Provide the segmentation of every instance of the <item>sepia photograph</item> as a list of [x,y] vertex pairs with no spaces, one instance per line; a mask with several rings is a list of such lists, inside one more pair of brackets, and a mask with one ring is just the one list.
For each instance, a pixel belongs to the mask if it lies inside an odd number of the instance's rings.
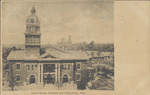
[[48,90],[115,90],[114,84],[115,80],[114,65],[115,67],[114,57],[115,59],[114,50],[114,0],[82,0],[58,1],[54,1],[50,2],[14,2],[12,1],[2,2],[2,43],[2,91],[15,91]]

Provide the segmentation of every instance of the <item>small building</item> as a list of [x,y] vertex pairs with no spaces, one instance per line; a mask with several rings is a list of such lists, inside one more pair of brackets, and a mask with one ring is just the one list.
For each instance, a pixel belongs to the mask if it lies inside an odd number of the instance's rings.
[[114,53],[112,52],[106,52],[92,51],[86,51],[90,57],[91,58],[95,58],[93,59],[98,58],[105,60],[106,61],[114,61]]
[[90,65],[93,69],[95,74],[98,74],[96,73],[101,72],[103,67],[105,66],[106,68],[107,64],[109,67],[109,65],[113,65],[114,61],[114,56],[113,52],[106,52],[92,51],[86,51],[86,54],[87,52],[90,57],[89,60],[88,64],[90,68]]
[[104,60],[110,61],[114,61],[114,53],[112,52],[101,52],[101,56],[105,57],[104,58]]

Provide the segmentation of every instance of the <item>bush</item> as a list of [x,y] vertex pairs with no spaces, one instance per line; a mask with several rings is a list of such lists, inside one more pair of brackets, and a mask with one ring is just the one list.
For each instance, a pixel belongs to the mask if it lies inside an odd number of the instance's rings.
[[80,90],[85,90],[86,88],[86,84],[84,84],[80,83],[82,84],[77,84],[77,89]]

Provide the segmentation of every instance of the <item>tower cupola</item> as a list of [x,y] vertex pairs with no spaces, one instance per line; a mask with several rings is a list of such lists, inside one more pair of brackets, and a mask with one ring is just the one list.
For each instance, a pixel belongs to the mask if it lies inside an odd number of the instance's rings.
[[39,25],[40,23],[40,22],[38,18],[35,13],[36,11],[34,7],[34,5],[32,9],[31,8],[31,13],[26,20],[26,24],[35,24]]
[[40,41],[41,37],[40,28],[40,22],[38,18],[35,13],[36,11],[34,7],[34,5],[31,10],[31,13],[26,20],[26,24],[25,39],[25,51],[27,56],[33,55],[31,56],[35,55],[33,56],[39,56],[40,54]]

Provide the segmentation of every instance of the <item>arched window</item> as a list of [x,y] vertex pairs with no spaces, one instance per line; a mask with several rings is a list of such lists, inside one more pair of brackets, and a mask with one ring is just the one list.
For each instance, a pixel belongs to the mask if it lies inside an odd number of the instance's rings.
[[64,75],[63,78],[63,83],[67,83],[68,81],[68,75]]
[[32,75],[30,77],[30,84],[35,83],[35,77],[36,76]]

